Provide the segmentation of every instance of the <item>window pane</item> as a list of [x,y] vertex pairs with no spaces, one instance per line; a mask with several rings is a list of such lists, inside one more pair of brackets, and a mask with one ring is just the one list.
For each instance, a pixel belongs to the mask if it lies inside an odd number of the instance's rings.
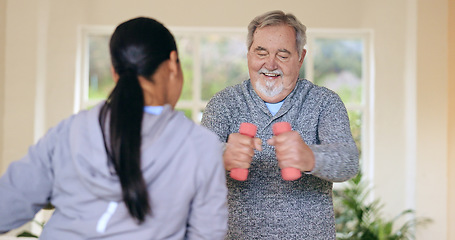
[[361,79],[362,73],[362,66],[363,42],[359,39],[331,39],[319,38],[315,40],[314,57],[314,82],[319,85],[328,87],[338,93],[345,103],[356,103],[360,104],[362,101],[362,83]]
[[360,156],[362,156],[362,148],[361,144],[362,134],[361,136],[362,115],[361,111],[357,111],[351,110],[347,112],[349,113],[348,114],[350,122],[351,132],[358,148]]
[[191,100],[193,93],[193,65],[194,44],[194,39],[190,37],[184,36],[176,36],[176,40],[178,47],[179,57],[181,64],[184,77],[184,82],[182,92],[179,100]]
[[201,49],[200,54],[202,82],[202,87],[201,92],[202,96],[202,100],[208,100],[217,92],[228,86],[236,84],[248,79],[248,71],[246,57],[246,53],[245,36],[241,35],[235,35],[225,36],[213,34],[209,34],[201,37]]
[[114,82],[111,76],[110,69],[110,59],[108,45],[110,37],[109,35],[93,35],[88,37],[89,51],[89,100],[105,99],[113,88]]
[[302,66],[299,72],[299,78],[306,79],[307,79],[306,73],[305,64],[302,64]]

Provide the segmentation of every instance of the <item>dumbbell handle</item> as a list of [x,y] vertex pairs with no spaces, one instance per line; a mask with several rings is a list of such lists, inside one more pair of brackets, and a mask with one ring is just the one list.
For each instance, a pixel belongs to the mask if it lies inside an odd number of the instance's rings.
[[[239,130],[239,133],[250,137],[253,138],[255,137],[257,131],[257,127],[253,124],[244,122],[245,123],[241,123]],[[245,181],[247,178],[249,173],[248,169],[237,168],[233,168],[230,172],[230,177],[236,180],[241,181]]]
[[[286,168],[281,169],[281,174],[283,179],[289,181],[293,181],[299,179],[301,176],[301,171],[298,169],[290,167]],[[278,122],[273,125],[272,128],[274,135],[278,136],[282,133],[287,132],[292,130],[291,125],[287,122]]]

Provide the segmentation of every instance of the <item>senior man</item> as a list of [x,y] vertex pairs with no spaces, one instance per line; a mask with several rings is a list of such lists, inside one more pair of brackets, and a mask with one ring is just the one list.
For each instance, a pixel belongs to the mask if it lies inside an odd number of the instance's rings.
[[[234,169],[249,169],[249,175],[245,181],[239,181],[228,177],[229,226],[227,239],[319,239],[324,240],[335,239],[335,225],[332,196],[332,183],[346,181],[358,173],[358,151],[351,133],[346,108],[337,94],[326,88],[318,86],[304,79],[299,79],[299,72],[305,56],[306,28],[294,15],[278,11],[272,11],[254,18],[248,26],[247,54],[250,79],[221,91],[210,100],[203,115],[202,124],[216,133],[222,142],[226,142],[223,158],[227,173]],[[257,126],[257,132],[254,138],[238,133],[242,122],[248,122]],[[297,169],[301,177],[293,181],[284,181],[279,170],[285,168]],[[277,135],[273,134],[272,127],[275,122],[289,122],[293,130]]]

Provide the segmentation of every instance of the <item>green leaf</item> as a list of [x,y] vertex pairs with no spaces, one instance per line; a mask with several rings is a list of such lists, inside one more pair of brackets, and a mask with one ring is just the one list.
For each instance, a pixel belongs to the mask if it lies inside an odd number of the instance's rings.
[[[429,218],[416,218],[413,210],[409,209],[403,211],[391,219],[386,219],[381,216],[381,211],[384,206],[378,198],[370,202],[368,197],[371,191],[368,184],[362,178],[362,174],[360,173],[352,179],[348,181],[345,188],[340,190],[334,190],[334,208],[336,220],[337,240],[403,240],[414,239],[414,229],[417,225],[422,226],[431,222]],[[399,219],[407,215],[409,219],[400,226],[394,227]]]

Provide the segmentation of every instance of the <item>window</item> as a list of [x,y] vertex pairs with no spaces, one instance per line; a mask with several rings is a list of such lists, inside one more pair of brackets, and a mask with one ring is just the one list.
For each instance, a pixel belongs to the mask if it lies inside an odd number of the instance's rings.
[[[214,94],[228,86],[237,84],[244,80],[248,79],[248,71],[245,59],[247,51],[245,41],[246,31],[239,29],[179,28],[170,28],[177,42],[180,59],[184,76],[184,83],[181,96],[175,108],[184,112],[186,116],[196,122],[200,122],[203,111],[208,101]],[[82,30],[82,48],[81,90],[79,104],[75,111],[87,108],[106,98],[114,86],[111,76],[108,44],[113,28],[87,27]]]
[[101,26],[83,26],[79,32],[79,50],[77,58],[79,59],[77,67],[76,85],[75,87],[76,95],[74,111],[76,112],[82,109],[86,109],[93,106],[100,101],[107,98],[114,85],[110,71],[109,40],[114,28]]
[[[307,54],[301,71],[300,76],[333,90],[338,93],[347,107],[353,136],[361,152],[363,173],[366,177],[372,179],[373,155],[370,145],[372,136],[371,111],[372,97],[370,85],[372,77],[370,66],[372,64],[371,35],[370,31],[348,30],[318,30],[308,29]],[[177,42],[180,57],[184,74],[184,84],[181,97],[176,107],[196,122],[200,122],[202,112],[210,98],[217,92],[228,86],[236,84],[249,78],[246,59],[246,31],[242,29],[230,28],[171,28]],[[114,28],[90,27],[82,29],[81,79],[79,109],[89,107],[106,98],[114,84],[110,75],[110,64],[108,48],[108,40]]]
[[197,28],[171,28],[176,39],[184,73],[184,84],[181,97],[177,104],[176,108],[185,112],[186,116],[192,119],[196,122],[200,122],[202,117],[202,113],[207,103],[214,94],[228,86],[234,85],[248,79],[248,71],[245,59],[247,51],[245,40],[246,32],[240,29],[219,29]]

